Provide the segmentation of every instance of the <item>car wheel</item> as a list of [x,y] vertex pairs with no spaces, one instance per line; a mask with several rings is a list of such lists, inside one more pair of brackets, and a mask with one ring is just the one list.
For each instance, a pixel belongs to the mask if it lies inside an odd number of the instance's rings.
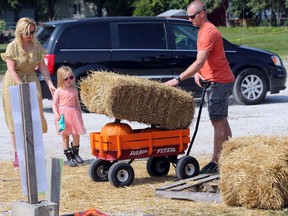
[[250,68],[251,69],[246,69],[241,72],[236,78],[233,89],[233,96],[236,102],[240,104],[248,105],[252,105],[257,104],[263,101],[266,96],[268,87],[267,82],[263,73],[260,71],[256,69]]
[[177,162],[176,169],[176,174],[179,179],[184,179],[189,178],[195,176],[199,174],[199,164],[197,160],[193,157],[189,156],[184,156]]

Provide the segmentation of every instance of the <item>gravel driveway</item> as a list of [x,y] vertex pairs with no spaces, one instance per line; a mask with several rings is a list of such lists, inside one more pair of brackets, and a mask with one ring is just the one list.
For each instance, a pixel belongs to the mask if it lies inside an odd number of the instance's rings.
[[[279,94],[273,95],[268,94],[263,104],[250,106],[236,105],[231,97],[229,111],[229,120],[233,135],[233,137],[237,137],[255,135],[260,135],[277,136],[288,135],[288,126],[287,122],[288,110],[288,88]],[[206,107],[204,107],[197,136],[191,151],[191,155],[196,156],[202,155],[210,157],[212,153],[213,135],[213,129],[209,120]],[[52,103],[48,100],[44,100],[44,110],[48,125],[48,133],[43,135],[46,155],[56,157],[63,157],[63,153],[61,143],[61,137],[56,134],[53,120]],[[93,131],[100,131],[105,124],[113,120],[108,118],[105,116],[92,113],[83,113],[84,123],[88,133],[85,135],[81,136],[81,144],[80,153],[84,159],[91,159],[92,157],[90,152],[89,133]],[[1,130],[0,137],[1,142],[0,149],[0,161],[7,160],[12,160],[13,156],[13,151],[8,130],[5,124],[1,97],[0,108],[0,132]],[[129,123],[133,129],[148,127],[147,125],[129,122]],[[191,126],[191,138],[194,131],[196,116],[194,121]],[[196,109],[196,115],[198,112],[198,106]],[[0,82],[0,88],[2,92],[2,87]],[[196,100],[199,105],[200,101]]]

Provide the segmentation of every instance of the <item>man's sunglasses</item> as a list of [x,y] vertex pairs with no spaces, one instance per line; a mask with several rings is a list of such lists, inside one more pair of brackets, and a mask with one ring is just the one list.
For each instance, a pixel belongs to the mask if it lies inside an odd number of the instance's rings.
[[68,79],[73,80],[74,79],[74,75],[73,77],[72,75],[64,79],[64,81],[67,81]]
[[201,12],[206,10],[204,9],[203,9],[199,11],[193,15],[188,16],[189,19],[193,19]]

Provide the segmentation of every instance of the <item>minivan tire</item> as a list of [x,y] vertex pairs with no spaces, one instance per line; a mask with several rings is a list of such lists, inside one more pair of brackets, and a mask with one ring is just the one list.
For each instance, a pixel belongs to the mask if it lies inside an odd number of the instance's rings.
[[262,72],[257,69],[253,68],[248,68],[239,73],[237,77],[236,78],[233,89],[233,96],[235,101],[239,104],[249,105],[253,105],[258,104],[262,102],[266,96],[268,88],[268,85],[265,76]]

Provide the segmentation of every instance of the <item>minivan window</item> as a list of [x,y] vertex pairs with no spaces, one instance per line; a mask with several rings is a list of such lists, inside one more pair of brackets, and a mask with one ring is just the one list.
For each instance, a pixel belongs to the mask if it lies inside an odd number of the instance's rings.
[[53,32],[55,28],[54,27],[42,26],[37,33],[37,37],[40,43],[43,45],[47,42]]
[[167,49],[167,43],[164,25],[161,23],[145,23],[129,24],[123,23],[118,25],[119,37],[119,44],[121,49]]
[[90,24],[75,25],[67,29],[63,38],[62,37],[61,46],[60,44],[61,49],[109,49],[111,48],[110,37],[110,29],[108,23],[97,23],[93,24],[89,23]]
[[174,40],[174,45],[175,49],[184,50],[195,50],[197,47],[197,40],[198,30],[195,28],[191,26],[174,24],[172,25]]

